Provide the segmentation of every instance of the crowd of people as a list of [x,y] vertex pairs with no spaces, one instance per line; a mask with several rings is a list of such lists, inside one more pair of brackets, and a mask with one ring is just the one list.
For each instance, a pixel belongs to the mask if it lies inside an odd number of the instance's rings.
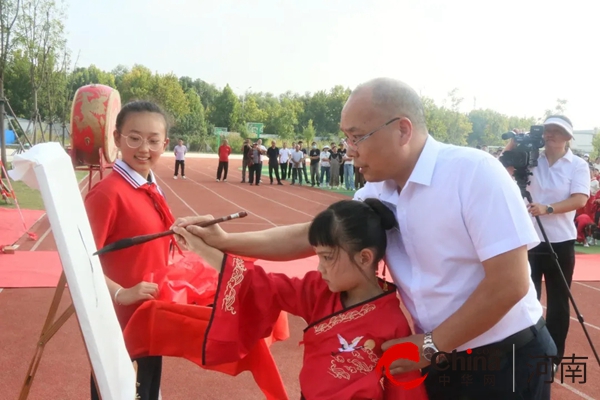
[[[262,181],[262,167],[265,162],[268,166],[270,184],[283,185],[282,181],[290,181],[290,185],[309,185],[313,187],[351,191],[358,190],[364,186],[365,181],[360,169],[354,166],[353,158],[347,156],[344,140],[337,144],[335,142],[319,147],[316,142],[312,142],[308,150],[302,141],[292,142],[289,148],[286,141],[282,141],[282,146],[278,148],[276,140],[272,140],[269,149],[264,146],[261,139],[254,141],[246,138],[241,150],[243,154],[241,183],[248,183],[252,185],[259,185]],[[246,181],[246,174],[248,170],[248,181]]]

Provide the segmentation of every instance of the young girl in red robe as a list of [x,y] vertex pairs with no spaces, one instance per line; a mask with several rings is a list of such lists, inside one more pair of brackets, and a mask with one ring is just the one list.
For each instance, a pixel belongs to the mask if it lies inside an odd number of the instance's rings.
[[203,364],[210,365],[234,361],[246,354],[258,340],[269,335],[276,320],[282,310],[301,317],[308,323],[302,343],[305,348],[303,364],[299,379],[303,400],[370,400],[407,399],[419,400],[427,398],[424,386],[418,384],[422,376],[418,371],[394,377],[397,382],[415,382],[416,388],[408,389],[387,380],[377,364],[383,354],[381,346],[386,341],[411,335],[409,324],[401,309],[395,286],[376,277],[378,265],[384,257],[387,243],[386,231],[397,227],[394,214],[377,199],[368,199],[363,202],[344,200],[331,205],[314,219],[309,231],[309,240],[319,258],[318,270],[309,272],[302,278],[292,278],[283,274],[267,273],[252,261],[214,249],[182,227],[174,227],[179,243],[198,254],[220,273],[211,320],[205,335],[203,354]]
[[[121,239],[168,230],[174,219],[152,172],[152,168],[159,160],[169,142],[167,121],[164,112],[156,105],[150,102],[139,101],[126,104],[117,115],[114,140],[123,157],[114,164],[113,171],[91,189],[84,201],[97,249]],[[132,316],[143,301],[154,299],[158,294],[158,285],[143,278],[151,272],[163,269],[169,262],[170,249],[175,245],[172,237],[164,237],[145,244],[101,255],[100,259],[108,287],[114,302],[116,314],[123,330]],[[162,356],[137,358],[137,371],[138,393],[141,400],[158,400],[162,369]],[[91,383],[92,400],[99,398],[93,379]]]

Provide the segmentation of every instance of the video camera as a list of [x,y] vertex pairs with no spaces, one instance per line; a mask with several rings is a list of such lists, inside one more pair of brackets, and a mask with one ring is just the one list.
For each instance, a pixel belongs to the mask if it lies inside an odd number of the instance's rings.
[[517,146],[512,150],[506,151],[500,156],[499,161],[503,164],[505,168],[511,167],[520,168],[534,167],[538,165],[539,151],[540,148],[544,147],[545,143],[543,138],[544,126],[540,125],[535,125],[530,127],[530,132],[526,133],[521,133],[509,132],[502,134],[502,139],[507,140],[513,138]]

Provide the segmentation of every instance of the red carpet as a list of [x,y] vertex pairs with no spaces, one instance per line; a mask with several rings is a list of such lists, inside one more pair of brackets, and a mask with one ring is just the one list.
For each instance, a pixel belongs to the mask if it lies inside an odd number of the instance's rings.
[[34,223],[43,215],[46,213],[42,210],[32,210],[20,209],[27,228],[25,228],[18,209],[12,209],[0,207],[0,246],[12,245],[31,228]]
[[0,288],[52,287],[56,287],[62,271],[62,266],[59,255],[57,251],[18,251],[13,254],[0,254]]
[[[18,251],[14,254],[0,254],[0,288],[55,287],[61,274],[62,268],[58,252],[54,251]],[[259,261],[258,263],[269,272],[283,273],[289,276],[301,277],[311,270],[316,270],[318,263],[318,257],[314,256],[304,259],[286,262]],[[578,254],[573,281],[600,281],[600,255]]]

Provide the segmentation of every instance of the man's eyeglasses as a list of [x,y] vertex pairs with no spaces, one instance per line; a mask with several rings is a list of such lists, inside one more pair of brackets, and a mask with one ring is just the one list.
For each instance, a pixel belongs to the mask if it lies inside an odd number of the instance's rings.
[[361,142],[372,136],[374,134],[380,130],[386,127],[390,124],[396,121],[402,119],[399,117],[397,117],[390,120],[384,124],[379,127],[356,140],[348,139],[343,139],[342,141],[345,145],[353,150],[357,150],[357,145]]
[[126,144],[131,148],[136,149],[142,146],[145,141],[148,145],[148,148],[152,151],[160,151],[164,145],[165,141],[155,137],[148,139],[143,139],[140,135],[136,134],[131,134],[126,136],[122,134],[122,137],[126,138]]

